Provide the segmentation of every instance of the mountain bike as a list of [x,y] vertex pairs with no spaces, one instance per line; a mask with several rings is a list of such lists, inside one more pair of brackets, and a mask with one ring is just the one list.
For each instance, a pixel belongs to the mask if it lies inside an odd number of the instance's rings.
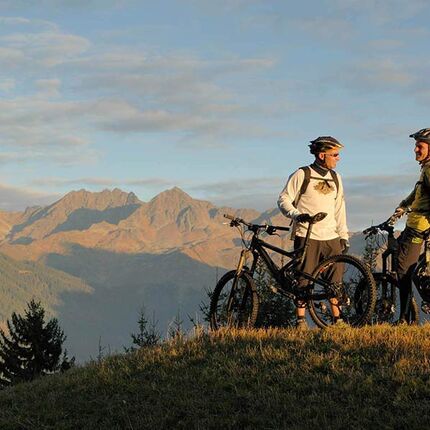
[[[363,232],[368,236],[377,235],[378,233],[387,232],[387,247],[382,256],[383,260],[382,272],[377,272],[373,273],[376,282],[378,295],[376,306],[376,314],[381,322],[390,321],[399,310],[398,285],[396,269],[397,269],[397,241],[394,237],[394,224],[399,218],[393,215],[386,221],[376,226],[370,227]],[[412,273],[411,279],[422,299],[421,308],[422,313],[421,316],[430,315],[430,230],[423,232],[424,248]],[[420,314],[418,304],[412,295],[409,305],[409,323],[418,323],[420,319]],[[389,270],[387,261],[388,257],[391,257],[391,266]]]
[[[317,326],[323,328],[334,324],[336,320],[333,310],[335,307],[344,322],[353,326],[360,326],[371,320],[376,300],[376,290],[374,280],[370,271],[359,259],[350,255],[336,255],[325,259],[317,265],[312,275],[301,270],[302,264],[305,258],[313,225],[325,218],[326,213],[317,213],[309,222],[303,247],[290,251],[286,251],[263,240],[259,237],[263,232],[269,235],[275,235],[277,231],[290,231],[289,227],[253,224],[229,215],[224,215],[230,222],[230,226],[238,228],[243,246],[236,269],[228,272],[217,283],[211,297],[209,317],[211,328],[215,330],[221,327],[252,327],[257,319],[259,303],[258,293],[253,278],[260,259],[265,264],[276,285],[275,292],[284,295],[292,300],[306,303],[311,317]],[[279,266],[270,255],[269,251],[289,258],[287,264]],[[247,231],[251,234],[251,238],[244,238]]]
[[[400,304],[397,275],[398,259],[398,244],[397,240],[394,236],[394,225],[398,218],[393,215],[386,221],[378,225],[369,227],[363,231],[367,240],[374,240],[376,245],[376,250],[386,247],[381,255],[382,259],[382,267],[381,271],[372,270],[372,274],[375,280],[377,295],[373,323],[392,323],[398,320],[400,309]],[[419,311],[417,303],[414,297],[411,297],[407,319],[409,323],[419,323]]]

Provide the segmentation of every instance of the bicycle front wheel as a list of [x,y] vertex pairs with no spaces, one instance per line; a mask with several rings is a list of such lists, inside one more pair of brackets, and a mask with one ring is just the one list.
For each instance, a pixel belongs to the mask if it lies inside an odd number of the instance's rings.
[[233,270],[225,274],[218,282],[212,294],[210,306],[210,323],[211,329],[215,330],[224,327],[235,328],[250,327],[254,326],[257,318],[258,308],[258,297],[256,288],[253,279],[247,273],[243,272],[237,277],[236,272]]
[[374,310],[376,299],[376,290],[374,280],[370,271],[358,258],[348,255],[336,255],[323,260],[317,267],[312,276],[315,280],[310,285],[310,293],[311,297],[308,303],[310,315],[316,325],[322,328],[332,325],[339,319],[352,326],[361,326],[370,321]]

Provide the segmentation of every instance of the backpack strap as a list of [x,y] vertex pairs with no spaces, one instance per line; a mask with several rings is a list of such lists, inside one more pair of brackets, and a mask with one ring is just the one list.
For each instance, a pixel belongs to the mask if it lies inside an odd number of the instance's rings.
[[337,173],[334,170],[330,170],[330,173],[334,182],[335,182],[336,188],[336,198],[337,198],[339,190],[339,181]]
[[[311,170],[310,166],[304,166],[299,168],[300,169],[304,171],[304,179],[298,194],[293,202],[293,206],[297,208],[297,206],[302,196],[306,191],[312,177],[311,176]],[[339,179],[337,173],[333,170],[329,170],[330,173],[333,181],[335,183],[336,189],[336,199],[338,194],[339,188]],[[321,178],[314,178],[316,179],[320,179],[321,181]]]
[[304,171],[304,179],[298,194],[293,202],[293,206],[297,208],[297,206],[301,198],[301,197],[306,191],[310,181],[311,174],[311,170],[309,166],[304,166],[299,169]]

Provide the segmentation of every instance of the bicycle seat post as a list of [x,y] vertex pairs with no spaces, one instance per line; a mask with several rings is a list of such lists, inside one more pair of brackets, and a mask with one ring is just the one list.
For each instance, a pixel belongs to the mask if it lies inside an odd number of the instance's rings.
[[306,235],[302,254],[300,258],[300,265],[303,265],[307,250],[309,246],[309,241],[313,226],[313,222],[309,222],[309,223]]

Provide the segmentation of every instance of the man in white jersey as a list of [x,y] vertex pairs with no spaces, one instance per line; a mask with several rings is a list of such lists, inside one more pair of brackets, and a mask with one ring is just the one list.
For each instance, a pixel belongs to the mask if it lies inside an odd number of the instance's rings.
[[[341,253],[346,253],[349,247],[348,234],[343,186],[340,175],[333,170],[339,160],[339,152],[343,145],[331,136],[323,136],[311,141],[310,152],[314,155],[315,159],[311,165],[297,169],[289,178],[286,185],[279,196],[278,203],[279,208],[285,216],[292,219],[295,225],[294,249],[298,249],[303,246],[308,226],[307,222],[311,217],[319,212],[324,212],[328,214],[324,219],[313,226],[302,270],[311,275],[317,264],[324,258]],[[307,327],[305,317],[305,303],[300,300],[296,302],[297,328],[302,329]],[[331,304],[334,324],[340,319],[340,310],[333,300]]]

